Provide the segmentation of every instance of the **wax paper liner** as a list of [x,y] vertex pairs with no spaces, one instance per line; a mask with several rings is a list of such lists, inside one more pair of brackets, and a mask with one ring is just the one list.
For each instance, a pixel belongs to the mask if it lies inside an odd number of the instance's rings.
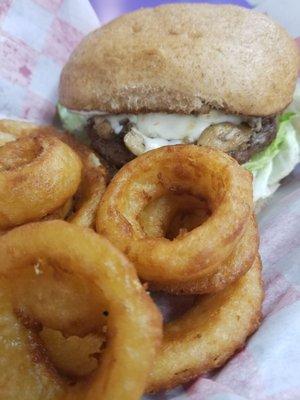
[[[157,400],[300,400],[300,168],[297,168],[285,181],[259,216],[259,223],[261,238],[261,252],[264,268],[264,278],[266,293],[263,309],[263,319],[261,327],[248,341],[244,349],[237,354],[222,368],[216,372],[203,376],[186,386],[151,398]],[[99,22],[88,0],[0,0],[0,116],[26,119],[39,122],[48,123],[52,121],[55,111],[59,74],[70,53],[83,36],[98,26]],[[251,0],[249,5],[269,14],[284,25],[300,44],[300,0],[268,1]],[[177,300],[177,309],[182,306]],[[165,308],[169,304],[166,299]]]

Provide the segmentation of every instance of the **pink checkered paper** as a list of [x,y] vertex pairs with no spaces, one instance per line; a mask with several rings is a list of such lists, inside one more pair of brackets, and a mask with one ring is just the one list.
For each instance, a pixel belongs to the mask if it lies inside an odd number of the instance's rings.
[[92,30],[99,26],[99,21],[92,8],[87,0],[0,0],[0,115],[6,117],[16,117],[41,122],[52,122],[57,100],[57,92],[58,82],[61,70],[71,52],[84,36]]
[[[248,341],[244,349],[235,355],[222,369],[206,375],[187,385],[169,392],[146,398],[161,400],[300,400],[300,167],[284,183],[260,215],[259,220],[261,239],[261,253],[264,266],[264,277],[266,293],[263,309],[263,319],[261,327]],[[54,115],[60,71],[70,53],[83,36],[98,26],[99,22],[87,0],[0,0],[0,116],[26,119],[44,123],[51,122]],[[300,0],[288,0],[280,2],[276,0],[248,0],[260,10],[269,14],[287,28],[300,44]],[[164,298],[163,302],[164,310],[170,311],[170,303],[174,304],[177,312],[188,305],[189,300],[184,301]]]

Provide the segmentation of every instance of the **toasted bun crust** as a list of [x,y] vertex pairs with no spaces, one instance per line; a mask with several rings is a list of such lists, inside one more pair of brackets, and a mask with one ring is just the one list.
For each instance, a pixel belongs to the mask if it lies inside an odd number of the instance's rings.
[[87,36],[75,50],[62,72],[60,84],[60,102],[68,108],[80,110],[102,110],[108,113],[171,112],[182,113],[203,112],[205,103],[228,112],[260,116],[275,114],[283,109],[291,102],[296,80],[299,63],[299,55],[295,44],[284,29],[264,15],[235,6],[217,6],[205,4],[173,4],[150,9],[142,9],[136,12],[124,15]]

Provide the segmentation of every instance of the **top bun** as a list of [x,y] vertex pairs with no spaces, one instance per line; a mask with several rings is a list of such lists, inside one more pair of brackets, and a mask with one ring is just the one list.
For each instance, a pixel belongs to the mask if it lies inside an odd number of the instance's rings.
[[88,35],[75,50],[63,70],[60,82],[60,102],[66,107],[77,110],[99,110],[109,113],[127,113],[160,112],[180,113],[203,112],[209,105],[227,112],[258,116],[277,114],[291,102],[296,82],[299,59],[299,55],[295,43],[283,28],[262,14],[235,6],[220,6],[204,4],[170,4],[151,9],[142,9],[133,13],[126,14]]

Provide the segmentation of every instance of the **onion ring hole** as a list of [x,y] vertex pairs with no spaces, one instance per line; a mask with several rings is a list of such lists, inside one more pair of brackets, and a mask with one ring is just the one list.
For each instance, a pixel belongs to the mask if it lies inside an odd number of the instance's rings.
[[203,198],[197,197],[187,193],[175,194],[177,193],[170,193],[153,200],[143,209],[138,218],[142,229],[148,237],[164,237],[167,239],[172,240],[185,234],[186,233],[191,231],[205,222],[211,214],[211,211],[208,202]]

